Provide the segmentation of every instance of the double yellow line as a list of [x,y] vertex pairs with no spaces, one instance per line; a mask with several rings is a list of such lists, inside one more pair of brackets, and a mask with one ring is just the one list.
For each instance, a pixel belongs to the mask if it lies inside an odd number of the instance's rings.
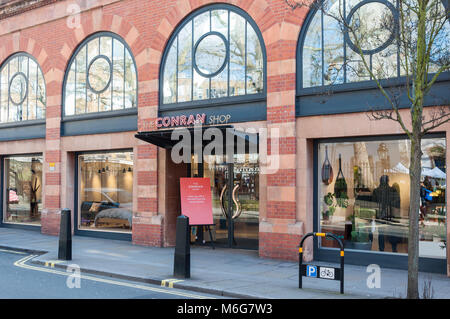
[[0,252],[3,252],[17,254],[21,254],[23,255],[27,253],[21,252],[10,250],[4,249],[0,249]]
[[173,288],[173,285],[174,283],[183,281],[184,280],[174,279],[166,279],[161,281],[161,285],[162,287],[166,287],[166,283],[168,288]]
[[[166,289],[155,288],[142,285],[129,283],[127,282],[117,281],[85,275],[80,275],[80,279],[89,280],[114,285],[142,290],[162,293],[191,298],[200,299],[214,299],[214,298],[198,295],[186,293],[178,291],[170,291]],[[73,275],[73,273],[55,270],[56,269],[51,269],[28,265],[25,263],[32,259],[38,257],[38,255],[30,255],[20,259],[14,263],[15,266],[26,269],[50,273],[64,276],[68,276]]]

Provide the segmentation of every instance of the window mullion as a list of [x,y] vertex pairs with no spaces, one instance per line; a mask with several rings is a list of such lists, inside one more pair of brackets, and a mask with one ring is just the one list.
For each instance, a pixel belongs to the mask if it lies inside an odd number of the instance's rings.
[[[27,101],[27,116],[26,118],[28,121],[29,117],[29,105],[30,107],[29,100],[28,88],[29,84],[29,62],[30,60],[27,56],[27,78],[26,85]],[[22,119],[23,121],[23,116]]]
[[[16,116],[16,121],[19,121],[19,113],[20,115],[20,120],[22,117],[22,106],[23,102],[19,105],[21,106],[17,105],[16,106],[16,111],[17,109]],[[20,72],[21,67],[20,64],[20,57],[17,57],[17,72]]]
[[38,118],[38,113],[37,115],[38,105],[38,91],[39,93],[38,86],[39,81],[38,83],[39,74],[40,74],[38,65],[36,62],[36,78],[35,101],[35,115],[37,120]]
[[85,57],[85,70],[86,74],[85,93],[85,112],[83,113],[87,113],[87,89],[88,73],[88,47],[89,43],[86,44]]
[[[399,39],[400,25],[400,14],[397,21],[394,21],[394,23],[397,23],[397,29],[396,27],[397,33],[395,36],[397,40],[397,77],[400,77],[401,73],[400,66],[400,43]],[[399,12],[399,1],[397,0],[396,3],[397,12]]]
[[231,61],[230,52],[230,10],[228,10],[227,13],[228,13],[227,20],[227,26],[228,28],[227,33],[228,37],[227,49],[228,60],[227,62],[228,66],[227,71],[227,96],[230,96],[230,59]]
[[[195,55],[194,54],[194,19],[192,19],[191,24],[192,33],[191,34],[191,101],[195,100],[194,99],[193,95],[194,93],[194,67],[193,67]],[[178,57],[177,58],[178,60]]]
[[9,86],[10,80],[10,63],[8,63],[8,75],[7,80],[8,78],[7,85],[7,93],[8,91],[7,100],[7,120],[9,123],[10,113],[10,84]]
[[110,84],[111,90],[111,102],[110,109],[112,112],[113,108],[113,84],[114,66],[114,39],[115,38],[111,37],[111,68],[110,72],[111,80]]
[[321,45],[322,49],[321,50],[321,84],[323,87],[324,83],[324,34],[323,30],[324,26],[323,9],[323,5],[322,3],[321,18]]
[[123,71],[124,69],[123,78],[123,109],[127,108],[126,107],[125,96],[126,76],[126,50],[125,45],[122,46],[124,47],[123,54]]
[[[100,112],[100,93],[97,93],[97,112]],[[100,55],[101,49],[101,37],[98,37],[98,55]]]
[[247,28],[248,24],[246,20],[245,25],[244,39],[245,43],[244,54],[245,54],[244,58],[245,68],[245,74],[244,78],[245,88],[245,96],[247,93]]
[[73,63],[74,63],[75,66],[74,69],[74,115],[77,114],[77,106],[76,101],[77,91],[77,60],[75,55]]
[[[347,52],[346,47],[345,34],[343,34],[343,57],[343,70],[344,76],[343,83],[346,83],[347,81]],[[343,7],[344,25],[344,30],[342,31],[346,32],[345,25],[347,23],[346,18],[346,0],[343,0]]]
[[[212,81],[211,79],[213,78],[209,77],[209,99],[212,99],[212,94],[211,90],[212,84],[211,86]],[[210,33],[212,30],[212,20],[211,15],[212,17],[212,12],[210,9],[209,14],[209,19]]]

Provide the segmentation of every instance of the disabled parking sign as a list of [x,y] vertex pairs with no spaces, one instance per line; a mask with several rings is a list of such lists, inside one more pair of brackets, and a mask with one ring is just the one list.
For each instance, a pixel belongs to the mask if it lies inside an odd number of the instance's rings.
[[317,266],[307,265],[306,273],[307,277],[312,277],[317,278]]

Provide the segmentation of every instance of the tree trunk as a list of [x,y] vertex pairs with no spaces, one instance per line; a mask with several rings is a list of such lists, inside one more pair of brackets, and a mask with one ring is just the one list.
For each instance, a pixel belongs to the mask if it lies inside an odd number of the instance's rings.
[[413,80],[413,96],[414,102],[411,108],[411,124],[412,122],[411,147],[410,178],[410,200],[409,223],[408,254],[408,278],[407,299],[419,299],[419,293],[418,279],[419,273],[419,221],[420,199],[421,161],[422,152],[421,147],[423,108],[424,94],[426,85],[427,67],[426,23],[427,19],[427,7],[428,1],[424,0],[418,0],[418,10],[417,15],[418,19],[417,28],[416,65],[416,74]]
[[410,183],[410,198],[409,221],[408,253],[408,278],[407,299],[419,299],[419,287],[418,283],[419,267],[419,221],[420,199],[420,189],[421,167],[421,158],[422,154],[421,147],[421,138],[419,135],[415,135],[413,140],[411,140]]

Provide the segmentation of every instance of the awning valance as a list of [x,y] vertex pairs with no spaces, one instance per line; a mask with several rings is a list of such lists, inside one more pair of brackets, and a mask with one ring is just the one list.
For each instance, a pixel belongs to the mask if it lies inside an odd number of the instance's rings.
[[[230,145],[234,147],[235,153],[240,151],[239,146],[245,146],[245,151],[254,150],[258,151],[258,142],[259,138],[257,133],[249,133],[237,130],[232,125],[226,125],[222,126],[210,126],[194,127],[170,129],[166,129],[137,133],[135,137],[152,144],[166,149],[170,149],[178,143],[185,143],[181,146],[187,147],[189,142],[192,149],[194,149],[194,132],[201,137],[202,148],[209,144],[217,138],[219,138],[215,135],[221,134],[222,144],[224,148]],[[184,139],[183,136],[187,134],[191,135],[189,139]],[[207,132],[208,129],[212,129]]]

